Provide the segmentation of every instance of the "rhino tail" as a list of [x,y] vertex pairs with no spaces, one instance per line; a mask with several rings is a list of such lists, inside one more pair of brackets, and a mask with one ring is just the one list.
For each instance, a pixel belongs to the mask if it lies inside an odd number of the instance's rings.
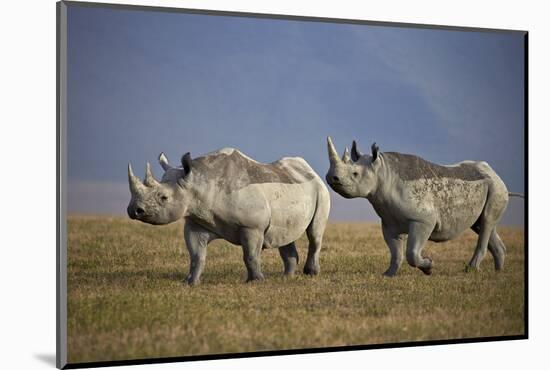
[[513,192],[508,192],[509,196],[516,197],[525,198],[524,195],[525,194]]

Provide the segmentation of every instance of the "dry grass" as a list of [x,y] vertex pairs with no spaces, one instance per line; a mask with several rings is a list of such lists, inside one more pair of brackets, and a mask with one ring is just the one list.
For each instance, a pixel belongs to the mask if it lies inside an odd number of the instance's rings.
[[[476,236],[470,231],[454,242],[427,245],[425,252],[434,259],[434,274],[428,277],[404,263],[397,277],[390,279],[381,275],[389,263],[389,252],[383,241],[379,226],[372,224],[330,224],[326,231],[321,256],[321,275],[311,278],[300,273],[293,278],[282,278],[282,262],[276,250],[264,250],[262,265],[266,280],[260,283],[244,284],[245,271],[240,248],[223,241],[213,242],[209,247],[206,268],[200,285],[192,288],[181,283],[188,270],[188,257],[183,243],[181,223],[162,227],[147,225],[120,218],[74,216],[69,218],[68,255],[68,345],[69,363],[80,362],[270,350],[509,335],[524,334],[524,258],[523,229],[500,228],[499,232],[508,249],[505,270],[496,274],[490,254],[485,258],[480,272],[464,273],[464,267],[472,255]],[[302,267],[307,249],[305,236],[298,243]]]

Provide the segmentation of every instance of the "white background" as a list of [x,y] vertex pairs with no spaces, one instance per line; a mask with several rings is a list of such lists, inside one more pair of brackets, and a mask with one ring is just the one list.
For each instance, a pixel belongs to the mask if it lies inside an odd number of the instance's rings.
[[[55,355],[55,116],[55,2],[51,0],[3,2],[0,22],[1,56],[0,148],[2,164],[0,214],[1,288],[0,363],[2,368],[53,368]],[[550,98],[548,92],[550,63],[548,10],[544,8],[544,1],[378,1],[371,3],[363,1],[285,1],[206,0],[202,1],[124,1],[138,4],[358,19],[526,30],[530,32],[529,38],[530,186],[529,230],[530,234],[529,313],[530,340],[505,342],[346,352],[140,366],[133,369],[245,369],[311,368],[372,368],[405,366],[409,369],[441,368],[456,369],[488,367],[501,369],[540,368],[549,366],[545,353],[550,347],[548,267],[550,246],[545,239],[546,209],[550,209],[546,195],[548,174],[547,149]]]

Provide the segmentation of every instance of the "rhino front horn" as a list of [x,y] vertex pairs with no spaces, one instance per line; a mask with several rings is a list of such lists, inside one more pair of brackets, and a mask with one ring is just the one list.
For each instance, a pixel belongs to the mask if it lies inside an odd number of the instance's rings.
[[151,167],[149,162],[147,162],[146,167],[146,171],[145,178],[144,182],[145,186],[150,187],[154,187],[152,186],[158,185],[158,182],[154,177],[152,173]]
[[128,167],[128,175],[129,187],[132,194],[137,193],[138,193],[144,189],[144,185],[141,182],[139,178],[134,175],[131,164],[129,162]]
[[329,160],[331,164],[336,163],[340,160],[337,152],[334,146],[330,137],[331,136],[327,137],[327,146],[329,158]]

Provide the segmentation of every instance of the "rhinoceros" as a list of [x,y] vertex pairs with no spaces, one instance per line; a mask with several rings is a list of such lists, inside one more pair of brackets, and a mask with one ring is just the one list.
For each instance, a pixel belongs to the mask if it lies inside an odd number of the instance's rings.
[[148,162],[143,183],[133,173],[131,164],[128,165],[128,179],[132,197],[127,209],[130,218],[154,225],[168,224],[183,218],[185,243],[190,256],[189,273],[186,280],[190,285],[198,283],[205,264],[206,248],[209,242],[216,239],[224,239],[231,243],[242,246],[243,258],[248,273],[247,281],[264,279],[260,264],[261,250],[267,248],[278,248],[284,267],[284,274],[293,275],[299,259],[295,244],[296,240],[306,231],[309,242],[308,253],[303,272],[313,276],[320,272],[319,257],[324,232],[330,208],[330,199],[327,187],[305,160],[298,157],[289,157],[267,164],[258,163],[235,148],[224,148],[194,159],[187,153],[181,158],[181,167],[172,167],[164,153],[159,154],[159,163],[165,171],[161,181],[155,180]]
[[383,273],[387,276],[395,276],[403,260],[403,246],[406,242],[406,258],[409,265],[418,268],[429,276],[432,272],[432,259],[421,253],[427,241],[443,242],[453,239],[469,228],[478,234],[477,246],[467,268],[477,270],[488,248],[493,257],[496,271],[503,268],[506,248],[498,234],[496,228],[507,206],[509,195],[523,196],[517,193],[509,193],[503,181],[486,162],[466,161],[451,165],[439,165],[425,160],[417,156],[392,152],[380,152],[375,142],[371,148],[371,155],[364,155],[358,150],[356,142],[352,143],[351,157],[347,147],[340,159],[329,136],[327,142],[330,167],[326,175],[326,179],[331,188],[345,198],[367,197],[380,219],[384,239],[390,250],[391,259],[389,268]]

